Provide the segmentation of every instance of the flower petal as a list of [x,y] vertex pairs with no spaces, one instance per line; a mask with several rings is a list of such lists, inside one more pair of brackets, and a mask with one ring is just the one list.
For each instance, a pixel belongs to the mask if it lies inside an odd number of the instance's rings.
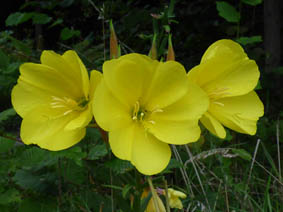
[[39,105],[47,105],[51,103],[51,95],[43,90],[33,86],[32,85],[21,80],[18,80],[18,84],[14,86],[12,90],[11,97],[12,104],[17,113],[18,113],[23,119],[29,111],[33,111],[33,109]]
[[215,117],[225,126],[229,128],[238,132],[253,135],[256,133],[257,125],[257,121],[264,113],[264,107],[261,101],[257,95],[254,91],[253,91],[245,95],[221,99],[217,100],[216,104],[211,103],[209,110],[211,114]]
[[155,71],[152,79],[150,84],[148,84],[149,87],[146,92],[141,101],[144,102],[145,108],[150,111],[159,108],[163,108],[175,102],[181,98],[187,93],[188,89],[188,80],[186,76],[186,72],[184,68],[180,63],[173,61],[168,61],[164,63],[160,62],[159,65]]
[[209,103],[209,100],[206,93],[203,90],[193,83],[188,81],[188,92],[180,99],[174,103],[164,108],[162,108],[161,112],[157,112],[152,114],[151,119],[155,121],[155,118],[165,120],[181,121],[186,120],[198,119],[207,111]]
[[135,142],[135,130],[136,126],[133,124],[121,130],[121,129],[109,132],[109,143],[112,151],[115,156],[123,160],[128,160],[130,161],[132,157],[132,143]]
[[224,128],[221,123],[208,112],[206,112],[202,117],[200,120],[201,122],[205,127],[207,129],[213,134],[219,137],[220,138],[224,139],[226,136],[226,132]]
[[145,175],[153,175],[159,173],[166,168],[170,160],[171,155],[171,151],[169,145],[160,141],[150,134],[146,132],[142,126],[136,125],[134,132],[134,140],[132,144],[132,156],[131,163],[136,167],[138,171]]
[[146,129],[147,127],[150,133],[151,133],[157,138],[163,142],[171,144],[185,144],[196,141],[198,140],[200,136],[200,131],[201,133],[198,123],[198,119],[186,120],[180,121],[164,120],[156,118],[155,117],[154,122],[155,123],[150,123],[146,125]]
[[242,95],[247,93],[253,90],[257,84],[259,77],[260,73],[257,65],[254,60],[250,60],[245,53],[241,46],[235,42],[231,40],[219,40],[211,45],[207,50],[203,56],[200,64],[189,71],[188,75],[189,79],[196,83],[207,92],[210,97],[217,98],[221,98],[225,97]]
[[74,118],[74,114],[70,114],[56,118],[51,118],[45,114],[51,114],[55,116],[56,110],[47,107],[39,106],[29,113],[26,116],[23,120],[21,126],[21,138],[25,144],[37,144],[42,148],[55,151],[65,149],[70,147],[79,142],[85,135],[85,128],[80,128],[76,130],[65,131],[64,129],[67,123]]
[[95,93],[94,92],[94,97],[92,105],[93,114],[96,121],[99,126],[106,131],[110,131],[123,128],[130,125],[132,122],[131,115],[131,111],[129,107],[127,107],[119,102],[112,94],[106,86],[105,83],[104,78],[103,78],[97,87]]
[[93,99],[94,93],[98,84],[99,84],[102,78],[102,73],[98,71],[94,70],[92,70],[90,76],[90,86],[89,97],[90,101]]
[[69,80],[79,93],[78,97],[79,97],[85,96],[86,88],[88,92],[86,78],[88,79],[87,73],[83,64],[81,67],[81,62],[79,58],[75,52],[71,50],[65,52],[63,56],[54,52],[55,51],[46,51],[46,50],[42,52],[41,57],[40,59],[42,64],[48,66],[64,76],[64,78]]
[[[66,60],[67,64],[73,69],[72,75],[78,75],[79,78],[75,80],[81,80],[81,83],[85,98],[88,99],[90,83],[89,84],[89,79],[88,72],[81,60],[75,51],[69,50],[70,51],[66,51],[62,56],[62,58]],[[70,72],[69,69],[68,71]]]
[[115,97],[122,103],[128,106],[133,107],[136,102],[141,96],[144,90],[148,85],[152,73],[158,62],[149,59],[145,56],[137,54],[129,54],[123,56],[118,59],[114,59],[107,61],[103,64],[103,74],[105,79],[106,85]]
[[50,94],[48,95],[58,96],[65,97],[63,96],[70,97],[71,97],[75,99],[81,97],[81,93],[77,86],[74,86],[75,82],[73,81],[68,80],[63,74],[52,68],[48,66],[41,64],[27,63],[25,63],[20,66],[20,72],[21,74],[18,80],[18,83],[24,82],[29,85],[48,93]]
[[91,120],[93,115],[92,116],[92,111],[90,103],[84,111],[77,111],[76,113],[77,115],[78,116],[73,119],[66,125],[64,129],[67,130],[74,130],[79,128],[83,128],[86,127]]

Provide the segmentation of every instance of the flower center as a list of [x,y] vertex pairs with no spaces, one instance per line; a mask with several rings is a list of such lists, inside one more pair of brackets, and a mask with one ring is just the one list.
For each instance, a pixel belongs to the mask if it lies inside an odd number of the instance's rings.
[[135,121],[143,121],[147,113],[147,111],[141,107],[140,106],[139,102],[137,101],[134,106],[132,114],[132,119]]
[[52,102],[50,103],[52,108],[60,108],[64,110],[63,116],[64,115],[66,115],[74,111],[83,111],[86,107],[88,103],[88,100],[84,98],[82,98],[78,100],[77,101],[71,98],[67,97],[60,97],[52,96]]
[[140,107],[140,103],[137,101],[134,106],[133,109],[132,114],[132,118],[134,121],[138,121],[142,123],[145,128],[148,128],[145,126],[149,126],[146,124],[155,124],[155,120],[154,122],[153,117],[152,115],[155,113],[159,113],[164,111],[163,110],[159,108],[154,109],[151,111],[144,109],[141,105]]

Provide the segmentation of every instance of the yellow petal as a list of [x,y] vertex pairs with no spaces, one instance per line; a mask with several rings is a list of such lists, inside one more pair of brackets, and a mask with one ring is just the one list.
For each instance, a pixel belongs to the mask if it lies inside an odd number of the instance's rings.
[[55,151],[65,149],[70,147],[79,142],[85,135],[85,128],[80,128],[76,130],[72,130],[66,131],[64,129],[67,123],[75,117],[72,113],[64,116],[60,116],[56,118],[51,118],[45,115],[50,114],[55,117],[56,110],[45,107],[41,107],[39,106],[29,113],[26,116],[23,120],[21,126],[21,138],[25,144],[37,144],[42,148]]
[[91,120],[93,115],[92,114],[91,105],[88,105],[85,110],[81,111],[76,111],[77,117],[76,117],[69,122],[65,127],[64,129],[67,130],[74,130],[79,128],[83,128],[86,127]]
[[130,162],[132,155],[132,143],[135,142],[135,130],[136,126],[133,124],[123,129],[121,129],[114,131],[110,131],[109,134],[109,143],[112,151],[115,156],[123,160],[129,160]]
[[158,111],[151,114],[144,123],[146,128],[155,136],[162,141],[167,143],[174,144],[184,144],[195,141],[199,138],[200,134],[200,129],[198,125],[198,121],[201,116],[207,111],[209,102],[208,98],[205,92],[203,91],[197,86],[195,84],[188,81],[188,91],[182,98],[178,100],[174,103]]
[[150,60],[143,55],[135,54],[129,54],[120,57],[119,59],[115,59],[107,61],[103,65],[103,73],[105,80],[107,86],[116,98],[120,100],[120,102],[126,105],[133,107],[136,102],[141,96],[143,92],[148,86],[149,80],[152,74],[151,73],[156,65],[157,61]]
[[55,70],[59,73],[63,75],[66,80],[69,80],[79,93],[78,97],[86,96],[85,95],[84,91],[85,92],[86,88],[83,87],[87,85],[87,81],[83,86],[83,79],[82,72],[83,74],[84,70],[80,70],[85,68],[80,66],[78,61],[80,61],[80,60],[74,51],[70,50],[70,51],[65,52],[63,56],[54,52],[55,51],[43,51],[40,59],[42,64],[43,64]]
[[[154,199],[152,198],[151,197],[150,201],[149,201],[146,209],[145,212],[157,212],[157,209],[155,208]],[[159,212],[166,212],[165,206],[164,205],[162,201],[158,195],[157,196],[157,202],[159,210]]]
[[70,97],[74,97],[74,99],[81,97],[80,89],[77,88],[77,86],[74,86],[74,82],[69,80],[61,73],[56,70],[51,68],[48,66],[40,64],[29,63],[25,63],[20,66],[20,72],[21,74],[18,80],[19,85],[22,81],[29,85],[48,93],[51,95],[65,97],[63,96]]
[[189,79],[196,83],[207,92],[210,97],[215,99],[220,98],[232,96],[236,96],[245,94],[253,90],[257,84],[259,77],[260,73],[256,64],[255,61],[249,59],[240,45],[235,42],[231,40],[219,40],[211,45],[207,50],[203,56],[200,64],[189,71],[188,75]]
[[261,101],[257,95],[254,91],[253,91],[245,95],[227,98],[220,99],[215,103],[210,105],[209,112],[215,117],[225,126],[229,128],[238,132],[253,135],[256,133],[257,125],[257,121],[264,113],[264,107]]
[[90,76],[90,86],[89,97],[90,101],[93,99],[94,93],[98,84],[100,83],[102,77],[102,73],[98,71],[94,70],[92,70]]
[[103,78],[97,87],[95,92],[94,95],[92,106],[94,117],[97,123],[100,127],[106,131],[110,131],[123,128],[130,125],[132,123],[131,114],[131,109],[120,103],[112,94],[106,86],[105,83],[104,78]]
[[134,134],[134,140],[132,144],[132,156],[131,163],[136,167],[139,172],[145,175],[153,175],[159,173],[165,169],[168,164],[170,160],[171,155],[171,151],[169,145],[160,141],[150,134],[146,132],[142,126],[136,126]]
[[[71,50],[68,51],[66,51],[62,56],[62,58],[66,60],[67,64],[72,68],[72,75],[76,74],[80,77],[79,78],[75,80],[80,80],[85,98],[88,99],[89,89],[90,85],[89,84],[89,78],[88,73],[84,65],[79,57],[75,51]],[[71,71],[69,70],[68,70],[69,72]]]
[[169,205],[172,209],[173,208],[183,209],[183,206],[181,200],[178,198],[182,198],[182,199],[186,198],[186,194],[185,194],[182,192],[175,190],[171,188],[168,188],[168,193]]
[[222,139],[226,137],[226,132],[224,128],[220,122],[209,113],[211,112],[206,112],[202,117],[200,120],[201,122],[205,127],[207,129],[213,134],[217,136]]
[[150,84],[148,84],[148,89],[140,102],[144,102],[145,108],[151,111],[157,108],[163,108],[172,104],[181,98],[187,93],[188,89],[188,80],[186,76],[186,72],[184,68],[180,63],[173,61],[168,61],[164,63],[160,62],[159,65],[155,71]]
[[206,93],[196,85],[193,83],[188,81],[188,90],[186,94],[180,99],[174,103],[162,109],[163,112],[159,112],[153,113],[151,119],[155,121],[155,118],[165,120],[169,120],[180,121],[187,120],[198,119],[207,111],[209,103],[209,100]]
[[198,123],[198,119],[180,121],[166,120],[155,118],[153,123],[149,123],[146,127],[149,131],[151,133],[157,138],[161,141],[166,143],[173,144],[184,144],[192,142],[197,141],[200,135],[200,129]]
[[25,117],[28,112],[33,110],[33,109],[39,105],[47,105],[51,103],[51,95],[43,90],[33,86],[21,80],[18,80],[18,84],[13,87],[11,95],[12,104],[17,113],[23,118],[24,117]]

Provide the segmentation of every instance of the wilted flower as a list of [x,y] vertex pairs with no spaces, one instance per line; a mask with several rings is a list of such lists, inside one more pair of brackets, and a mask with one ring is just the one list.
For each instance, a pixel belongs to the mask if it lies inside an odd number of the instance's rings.
[[[157,212],[157,208],[156,210],[153,197],[151,197],[148,203],[145,211],[143,212]],[[157,202],[159,210],[159,212],[166,212],[165,206],[164,205],[162,201],[158,195],[156,196],[157,198]],[[149,193],[148,189],[144,189],[143,193],[142,194],[141,199],[143,199],[147,197]]]
[[185,193],[175,190],[171,188],[168,188],[168,193],[169,205],[171,208],[175,208],[182,209],[183,207],[182,203],[180,199],[180,198],[183,199],[187,197]]
[[256,133],[257,125],[256,127],[257,121],[264,113],[264,107],[261,101],[255,92],[253,91],[258,82],[260,74],[258,67],[254,60],[249,59],[240,45],[231,40],[219,40],[211,45],[204,54],[199,65],[193,68],[188,74],[188,78],[193,82],[199,85],[207,94],[210,100],[209,109],[200,120],[203,125],[212,133],[221,138],[226,138],[226,131],[222,125],[238,132],[253,135]]
[[174,61],[160,62],[153,60],[146,56],[133,53],[105,62],[103,66],[103,77],[94,94],[94,101],[98,104],[93,104],[93,112],[96,121],[101,128],[109,132],[109,142],[114,155],[121,159],[128,160],[142,173],[148,175],[156,174],[162,171],[168,165],[171,155],[171,151],[168,144],[184,144],[195,141],[199,138],[200,133],[200,129],[198,125],[198,120],[208,108],[208,99],[205,93],[197,86],[188,80],[184,67],[179,63]]
[[85,135],[86,130],[85,128],[92,118],[92,114],[90,104],[96,86],[101,77],[100,73],[96,71],[91,71],[91,78],[90,83],[87,70],[78,56],[75,52],[70,50],[61,55],[57,54],[52,51],[43,51],[41,57],[41,64],[29,63],[25,63],[20,66],[20,74],[17,85],[12,89],[12,103],[16,111],[23,119],[20,132],[21,138],[25,144],[36,144],[43,148],[50,150],[60,150],[65,149],[79,142]]

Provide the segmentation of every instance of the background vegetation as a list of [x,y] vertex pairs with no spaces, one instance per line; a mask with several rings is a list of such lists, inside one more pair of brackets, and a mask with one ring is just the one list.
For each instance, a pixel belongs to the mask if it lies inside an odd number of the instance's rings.
[[147,2],[139,0],[116,1],[108,0],[103,1],[95,0],[14,0],[5,2],[1,9],[0,42],[0,99],[0,211],[38,212],[89,211],[118,212],[143,211],[147,202],[139,199],[144,188],[148,187],[145,177],[138,173],[130,163],[115,158],[109,150],[108,144],[103,142],[99,130],[89,127],[86,137],[78,144],[70,149],[58,152],[50,152],[31,145],[26,147],[19,138],[20,118],[11,107],[10,97],[11,89],[16,83],[19,73],[18,66],[25,62],[39,62],[41,50],[48,49],[61,53],[69,49],[76,50],[89,70],[94,69],[100,70],[104,60],[109,59],[109,20],[112,19],[121,47],[122,55],[133,51],[148,55],[154,31],[156,33],[159,58],[166,58],[168,33],[171,33],[177,61],[181,62],[188,70],[199,63],[202,55],[208,46],[215,41],[224,38],[232,39],[242,44],[249,57],[255,59],[261,71],[261,80],[256,90],[265,106],[265,116],[258,122],[258,133],[254,136],[242,135],[229,131],[226,140],[220,140],[204,131],[199,142],[186,146],[173,147],[173,157],[166,170],[153,178],[154,185],[164,189],[166,179],[168,186],[186,192],[188,198],[183,201],[185,211],[283,211],[282,150],[283,119],[281,86],[283,70],[280,55],[280,9],[280,1],[244,0],[227,0],[223,1],[203,0],[190,1],[180,0],[163,0]]

